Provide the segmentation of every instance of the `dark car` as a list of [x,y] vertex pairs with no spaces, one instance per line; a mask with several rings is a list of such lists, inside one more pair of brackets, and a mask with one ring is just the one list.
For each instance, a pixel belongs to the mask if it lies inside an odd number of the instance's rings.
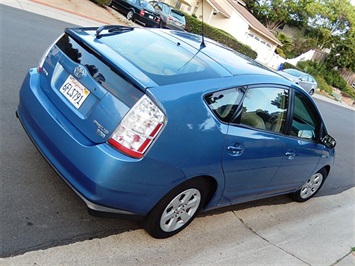
[[281,71],[278,71],[279,74],[297,84],[303,88],[305,90],[312,96],[317,88],[317,83],[315,79],[310,75],[296,69],[285,69]]
[[116,9],[120,12],[124,14],[128,20],[133,20],[131,21],[137,22],[149,27],[159,27],[161,22],[161,18],[150,3],[144,0],[111,0],[108,5]]
[[146,29],[111,25],[98,28],[70,28],[55,42],[43,56],[38,67],[30,69],[21,87],[17,114],[26,132],[40,151],[64,180],[80,196],[92,214],[107,213],[129,215],[142,218],[144,227],[153,237],[164,238],[176,234],[188,225],[200,211],[282,194],[290,194],[295,201],[303,202],[313,197],[322,186],[328,175],[334,162],[336,140],[330,136],[321,115],[312,99],[303,89],[266,68],[262,68],[252,60],[216,43],[186,32],[157,29]]
[[157,14],[158,13],[159,14],[161,18],[160,27],[168,28],[178,30],[184,30],[186,25],[186,22],[184,14],[180,12],[181,11],[175,9],[171,6],[165,3],[156,1],[150,1],[151,5],[155,8]]

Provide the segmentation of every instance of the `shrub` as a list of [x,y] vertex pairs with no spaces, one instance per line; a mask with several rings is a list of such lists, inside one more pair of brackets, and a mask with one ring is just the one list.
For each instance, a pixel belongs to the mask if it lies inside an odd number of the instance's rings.
[[333,94],[333,90],[331,86],[329,86],[322,76],[314,76],[314,77],[316,80],[318,84],[318,88],[321,90],[322,90],[331,95]]
[[355,90],[350,87],[346,82],[339,72],[333,69],[331,70],[327,69],[325,65],[314,61],[299,61],[296,67],[288,63],[285,63],[283,68],[294,68],[299,70],[310,74],[314,76],[318,84],[318,88],[325,91],[332,96],[332,86],[338,88],[343,92],[347,93],[350,97],[355,98]]
[[[257,53],[248,46],[243,44],[236,40],[233,36],[226,32],[222,30],[216,28],[204,23],[203,28],[204,36],[214,40],[231,48],[236,51],[249,57],[253,59],[257,58]],[[186,31],[200,35],[201,35],[202,31],[202,22],[196,18],[185,13],[186,23]]]

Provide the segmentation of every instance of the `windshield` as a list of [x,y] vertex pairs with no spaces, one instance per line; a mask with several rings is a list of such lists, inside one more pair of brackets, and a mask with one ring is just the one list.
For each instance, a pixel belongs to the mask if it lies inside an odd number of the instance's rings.
[[286,73],[287,73],[293,76],[299,77],[305,74],[295,69],[286,69],[284,70],[282,71]]
[[155,11],[153,6],[149,3],[145,1],[140,1],[140,6],[141,6],[145,9],[149,11],[153,12]]

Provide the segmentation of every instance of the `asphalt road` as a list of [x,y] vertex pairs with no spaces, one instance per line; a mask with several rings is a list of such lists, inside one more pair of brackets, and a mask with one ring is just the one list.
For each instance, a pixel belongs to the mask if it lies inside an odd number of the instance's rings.
[[[36,250],[119,233],[140,228],[138,223],[129,221],[98,218],[88,215],[84,204],[64,183],[41,156],[29,139],[15,116],[18,100],[18,92],[25,74],[30,67],[36,66],[41,56],[50,43],[61,33],[65,27],[72,26],[66,23],[8,7],[0,4],[0,85],[0,166],[0,257],[6,257],[24,253],[31,250]],[[355,112],[326,102],[317,101],[332,135],[338,139],[337,154],[337,162],[327,181],[317,197],[337,194],[355,186],[354,174],[355,170]],[[287,204],[292,201],[286,196],[281,196],[273,198],[227,208],[220,210],[203,214],[201,216],[222,214],[231,209],[235,210],[248,209],[250,215],[254,215],[251,206],[271,206],[281,204]]]

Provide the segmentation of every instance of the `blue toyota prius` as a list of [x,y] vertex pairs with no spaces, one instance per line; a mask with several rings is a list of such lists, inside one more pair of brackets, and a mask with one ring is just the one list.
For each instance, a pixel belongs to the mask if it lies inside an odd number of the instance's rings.
[[21,88],[17,115],[27,133],[38,149],[63,179],[86,204],[90,212],[96,214],[122,214],[141,218],[143,226],[149,234],[156,238],[164,238],[174,235],[186,227],[200,211],[282,194],[290,194],[293,199],[300,202],[310,199],[322,186],[334,162],[336,140],[329,135],[321,115],[311,97],[300,87],[242,55],[217,43],[186,32],[157,29],[143,29],[113,25],[96,28],[68,28],[44,54],[37,68],[30,69]]

